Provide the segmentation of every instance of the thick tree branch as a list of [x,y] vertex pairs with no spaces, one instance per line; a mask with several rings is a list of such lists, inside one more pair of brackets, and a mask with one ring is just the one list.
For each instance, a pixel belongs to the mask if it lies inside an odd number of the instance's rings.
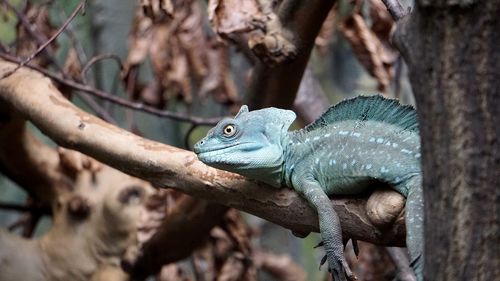
[[142,279],[148,276],[152,273],[159,271],[163,265],[183,259],[191,255],[194,250],[205,243],[213,227],[222,222],[224,215],[228,208],[222,205],[196,199],[190,196],[184,196],[178,200],[172,212],[165,217],[162,224],[155,234],[142,247],[138,256],[127,259],[122,262],[123,268],[135,279]]
[[270,106],[274,106],[284,108],[291,108],[298,88],[317,35],[322,25],[335,1],[333,0],[321,0],[307,1],[287,0],[282,3],[279,8],[279,18],[284,28],[290,32],[292,38],[290,38],[297,48],[297,56],[293,62],[285,63],[275,67],[271,67],[260,61],[257,62],[253,70],[252,79],[247,97],[248,103],[251,108],[258,108]]
[[70,180],[59,170],[59,156],[55,150],[42,143],[30,133],[26,126],[25,120],[4,106],[0,106],[0,172],[4,173],[11,179],[40,201],[45,206],[51,206],[58,190],[62,188],[69,189]]
[[[219,203],[248,212],[288,228],[298,233],[305,233],[318,230],[316,213],[293,191],[286,189],[277,190],[263,184],[252,181],[238,175],[208,167],[199,161],[193,153],[142,138],[120,129],[80,110],[63,97],[47,78],[34,71],[24,68],[7,78],[0,81],[0,100],[12,106],[60,145],[80,151],[122,171],[149,181],[157,186],[173,188],[196,197]],[[345,237],[386,245],[404,245],[404,226],[401,220],[383,230],[378,229],[371,224],[366,214],[366,198],[340,198],[332,201],[333,205],[340,217]],[[0,61],[0,74],[11,70],[16,65]]]

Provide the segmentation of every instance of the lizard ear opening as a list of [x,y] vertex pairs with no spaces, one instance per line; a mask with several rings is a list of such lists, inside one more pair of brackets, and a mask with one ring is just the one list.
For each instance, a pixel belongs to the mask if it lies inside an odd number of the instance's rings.
[[248,106],[246,105],[242,105],[239,111],[234,118],[238,118],[242,113],[248,113],[249,111]]

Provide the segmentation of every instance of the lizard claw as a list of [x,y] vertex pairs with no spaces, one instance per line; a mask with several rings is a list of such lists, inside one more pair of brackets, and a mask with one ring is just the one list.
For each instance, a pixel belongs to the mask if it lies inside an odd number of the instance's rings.
[[[357,280],[357,278],[352,272],[348,264],[343,256],[338,257],[334,255],[330,258],[326,254],[320,261],[319,269],[320,271],[322,266],[328,259],[328,272],[330,272],[334,281],[348,281]],[[353,246],[356,257],[358,256],[359,251],[357,243],[357,240],[352,239]],[[317,248],[323,246],[324,246],[324,242],[322,241],[317,245],[313,247]],[[348,243],[344,243],[344,246]]]
[[344,257],[333,257],[329,258],[328,257],[329,271],[332,276],[333,281],[345,281],[349,280],[350,281],[357,280],[357,278],[352,272]]
[[358,244],[356,239],[351,239],[352,244],[354,253],[357,259],[358,257],[359,259],[359,249]]
[[[327,260],[327,255],[324,255],[320,262],[319,269],[320,271],[322,266]],[[330,273],[330,268],[329,271]]]
[[320,242],[315,246],[312,248],[316,248],[321,247],[324,245],[324,242],[322,241]]

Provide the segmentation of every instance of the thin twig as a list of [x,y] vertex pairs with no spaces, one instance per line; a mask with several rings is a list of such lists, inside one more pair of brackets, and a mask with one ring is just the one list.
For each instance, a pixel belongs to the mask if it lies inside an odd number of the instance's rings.
[[[179,113],[164,111],[141,103],[128,101],[117,96],[111,95],[103,91],[61,76],[60,74],[56,74],[52,72],[37,66],[29,64],[27,64],[26,67],[33,69],[47,76],[64,85],[72,88],[81,91],[122,106],[128,108],[141,111],[160,117],[168,118],[177,121],[193,123],[193,124],[210,126],[214,125],[221,120],[221,117],[207,118],[189,116]],[[8,61],[16,63],[20,63],[20,59],[7,54],[0,53],[0,57]]]
[[123,70],[123,64],[119,56],[118,56],[114,54],[100,54],[102,55],[97,55],[93,57],[86,63],[82,69],[81,73],[83,82],[87,84],[86,76],[89,69],[96,63],[102,60],[108,59],[112,59],[117,62],[118,66],[119,64],[120,71]]
[[405,10],[398,0],[382,0],[382,1],[391,15],[395,22],[396,21],[397,21],[409,14],[409,10]]
[[18,64],[15,68],[10,71],[5,73],[0,79],[6,78],[7,77],[11,75],[15,72],[22,67],[26,65],[34,58],[39,54],[50,44],[61,34],[68,25],[76,16],[80,11],[84,11],[86,0],[81,0],[80,3],[73,12],[70,16],[52,37],[43,44],[34,52],[28,57],[22,61],[18,63]]
[[[9,9],[15,13],[21,24],[30,36],[35,39],[35,40],[40,46],[44,44],[46,39],[47,38],[44,38],[40,32],[36,32],[32,27],[29,21],[27,20],[25,15],[24,15],[15,8],[9,1],[3,0],[4,5]],[[50,49],[50,46],[46,46],[48,47],[42,51],[44,52],[46,58],[60,70],[60,68],[57,64],[52,56],[52,49]]]

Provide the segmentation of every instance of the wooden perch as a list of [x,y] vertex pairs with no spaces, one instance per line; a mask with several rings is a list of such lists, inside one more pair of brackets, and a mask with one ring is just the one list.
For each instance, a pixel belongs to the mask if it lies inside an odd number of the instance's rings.
[[[0,100],[15,109],[26,118],[32,122],[43,132],[60,145],[77,150],[119,170],[151,182],[156,186],[173,188],[193,196],[232,207],[255,215],[302,234],[318,231],[317,216],[304,200],[290,189],[275,189],[261,183],[255,182],[238,175],[209,167],[198,161],[195,155],[191,152],[145,139],[109,124],[79,109],[66,99],[54,86],[49,79],[39,73],[23,67],[7,78],[0,80]],[[344,198],[335,198],[332,203],[340,218],[344,236],[377,244],[399,246],[404,245],[405,229],[401,215],[394,224],[386,225],[383,230],[371,224],[366,211],[366,198]],[[13,69],[17,65],[0,60],[0,75]]]

